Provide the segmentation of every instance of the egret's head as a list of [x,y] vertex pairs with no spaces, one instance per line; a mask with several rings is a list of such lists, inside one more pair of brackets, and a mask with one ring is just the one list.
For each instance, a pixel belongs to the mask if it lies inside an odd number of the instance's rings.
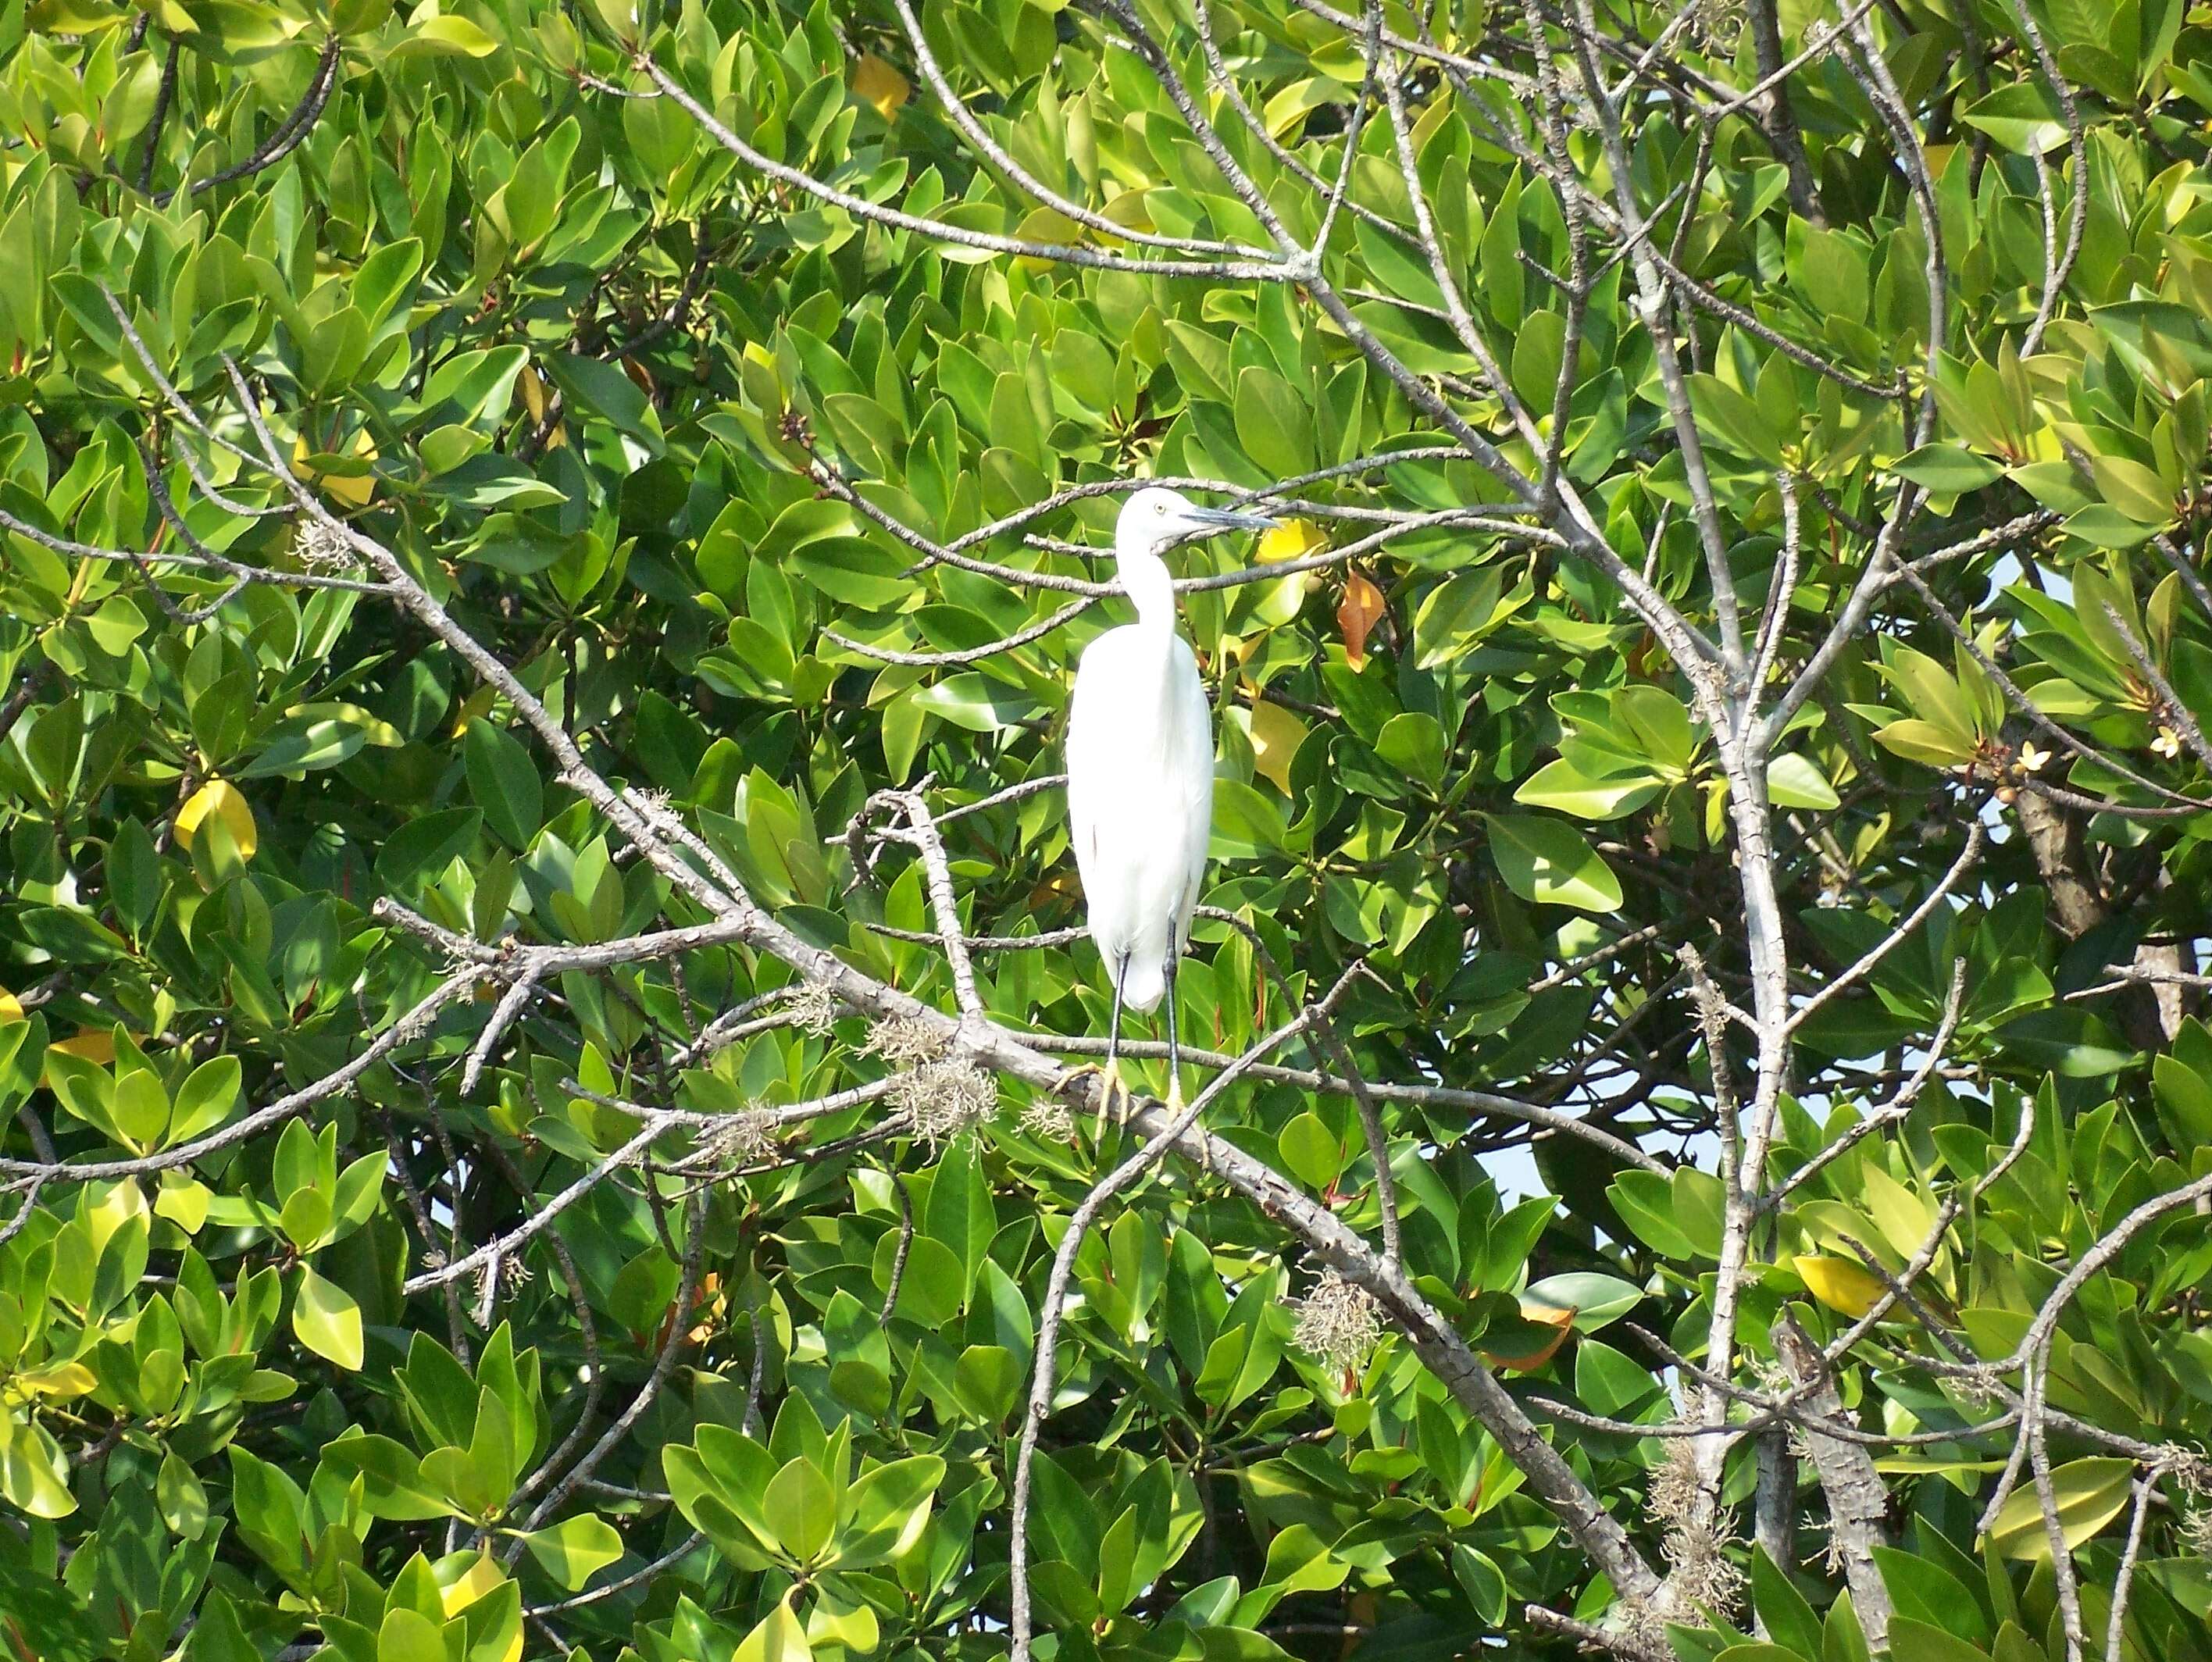
[[1264,513],[1220,509],[1196,505],[1175,489],[1150,486],[1134,493],[1124,504],[1117,522],[1116,542],[1122,553],[1141,552],[1157,557],[1169,547],[1188,537],[1211,534],[1224,529],[1265,530],[1279,522]]

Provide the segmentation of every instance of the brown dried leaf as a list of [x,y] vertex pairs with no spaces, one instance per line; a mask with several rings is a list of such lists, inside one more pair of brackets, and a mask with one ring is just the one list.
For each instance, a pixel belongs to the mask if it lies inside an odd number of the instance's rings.
[[1335,613],[1346,646],[1347,665],[1356,671],[1364,665],[1368,637],[1384,610],[1384,598],[1379,588],[1358,570],[1348,573],[1344,596]]
[[1484,1349],[1480,1354],[1491,1367],[1504,1371],[1529,1372],[1543,1368],[1557,1352],[1571,1329],[1577,1312],[1573,1307],[1558,1310],[1524,1303],[1520,1313],[1524,1323],[1555,1330],[1533,1350],[1519,1354],[1495,1353]]

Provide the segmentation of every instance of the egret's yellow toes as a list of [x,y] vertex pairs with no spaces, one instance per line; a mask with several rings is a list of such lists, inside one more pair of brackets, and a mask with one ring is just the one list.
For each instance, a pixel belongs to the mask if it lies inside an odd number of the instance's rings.
[[1117,1058],[1104,1065],[1087,1064],[1071,1071],[1069,1077],[1094,1076],[1099,1080],[1098,1109],[1094,1126],[1094,1140],[1103,1139],[1109,1120],[1125,1115],[1133,1098],[1120,1076],[1119,1062]]
[[1134,1095],[1116,1071],[1109,1073],[1103,1083],[1097,1131],[1102,1142],[1110,1121],[1124,1121],[1134,1109]]

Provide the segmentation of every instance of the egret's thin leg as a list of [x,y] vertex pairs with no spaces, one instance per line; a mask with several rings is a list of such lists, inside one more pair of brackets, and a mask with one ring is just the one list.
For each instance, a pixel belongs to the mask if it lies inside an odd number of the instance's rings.
[[1184,1105],[1181,1083],[1177,1027],[1176,959],[1170,954],[1164,969],[1164,998],[1170,1069],[1170,1086],[1166,1106],[1171,1114],[1179,1112]]
[[1118,1044],[1123,1011],[1123,991],[1128,967],[1128,958],[1125,954],[1115,967],[1108,1049],[1102,1074],[1100,1100],[1095,1137],[1102,1141],[1117,1096],[1123,1093],[1119,1070]]

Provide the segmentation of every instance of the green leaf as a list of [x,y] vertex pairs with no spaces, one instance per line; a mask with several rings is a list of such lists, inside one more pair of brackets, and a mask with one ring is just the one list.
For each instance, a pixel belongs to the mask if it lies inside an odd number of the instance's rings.
[[1433,789],[1443,781],[1449,749],[1449,737],[1436,719],[1422,712],[1403,712],[1388,721],[1375,742],[1377,756]]
[[591,1513],[571,1517],[556,1526],[522,1534],[519,1538],[533,1558],[563,1587],[572,1592],[582,1589],[598,1571],[620,1560],[625,1550],[620,1535],[603,1518]]
[[831,599],[868,610],[894,607],[911,596],[911,582],[904,574],[911,558],[883,545],[858,537],[827,537],[807,541],[789,555],[790,569]]
[[[2069,1551],[2076,1550],[2118,1517],[2129,1503],[2135,1468],[2131,1462],[2117,1457],[2088,1457],[2057,1467],[2051,1475],[2062,1536]],[[2047,1562],[2052,1555],[2041,1502],[2034,1483],[2023,1481],[1999,1511],[1989,1533],[1991,1543],[2003,1557]]]
[[1279,374],[1263,367],[1252,365],[1237,375],[1234,410],[1237,437],[1246,456],[1263,471],[1280,479],[1310,471],[1316,464],[1310,407]]
[[1962,118],[1966,124],[1987,134],[2006,149],[2022,155],[2046,154],[2066,144],[2068,136],[2063,117],[2055,99],[2040,82],[2030,79],[2009,82],[1966,107]]
[[293,1304],[292,1322],[295,1333],[304,1346],[350,1372],[362,1368],[364,1351],[362,1313],[358,1304],[347,1292],[319,1275],[311,1266],[302,1265]]
[[1607,1191],[1609,1199],[1638,1237],[1664,1256],[1680,1260],[1688,1259],[1696,1249],[1671,1214],[1671,1191],[1666,1179],[1658,1174],[1638,1170],[1623,1171]]
[[785,1463],[769,1484],[762,1500],[763,1514],[787,1554],[801,1563],[811,1562],[829,1543],[836,1524],[836,1503],[829,1483],[811,1460],[802,1456]]
[[1778,806],[1826,811],[1840,806],[1840,798],[1826,778],[1808,758],[1793,751],[1771,757],[1767,767],[1768,797]]
[[2140,525],[2159,526],[2171,523],[2178,513],[2175,493],[2153,470],[2126,458],[2100,454],[2092,459],[2092,475],[2104,500]]
[[1957,495],[1985,487],[2003,476],[2003,470],[1997,464],[1954,445],[1932,444],[1914,450],[1891,465],[1892,471],[1939,494]]
[[962,1350],[955,1367],[954,1388],[962,1406],[976,1418],[990,1424],[1002,1424],[1018,1404],[1025,1381],[1021,1359],[1006,1347],[971,1345]]
[[517,852],[526,851],[541,824],[543,789],[538,773],[526,748],[513,737],[481,719],[471,723],[464,737],[464,755],[471,794],[490,827]]
[[1686,773],[1697,748],[1697,736],[1689,712],[1680,699],[1660,687],[1638,683],[1620,689],[1609,699],[1608,712],[1615,725],[1611,740],[1648,759],[1671,775]]
[[1809,1603],[1762,1547],[1754,1546],[1751,1575],[1753,1604],[1765,1631],[1778,1643],[1806,1662],[1820,1662],[1822,1653],[1822,1635],[1820,1621]]
[[161,1141],[164,1147],[189,1142],[216,1128],[231,1114],[241,1089],[242,1067],[237,1057],[224,1055],[212,1058],[195,1069],[179,1089]]
[[1870,306],[1869,263],[1868,252],[1856,238],[1843,231],[1808,225],[1792,225],[1792,233],[1802,234],[1801,260],[1794,272],[1814,309],[1826,318],[1855,320],[1868,317]]
[[417,1662],[418,1659],[435,1658],[447,1654],[439,1624],[412,1610],[403,1607],[387,1610],[378,1629],[376,1638],[376,1662]]
[[1892,1662],[1986,1662],[1986,1652],[1936,1627],[1908,1617],[1893,1617],[1889,1631]]
[[1030,704],[999,682],[975,673],[956,674],[912,695],[916,705],[929,713],[935,714],[973,732],[994,733],[1012,729],[1030,713]]
[[1488,630],[1498,609],[1503,579],[1493,567],[1455,574],[1428,592],[1415,612],[1413,629],[1417,649],[1416,666],[1426,671],[1461,656]]
[[1328,1189],[1344,1168],[1346,1150],[1315,1113],[1307,1111],[1294,1116],[1277,1136],[1277,1149],[1286,1168],[1308,1187],[1317,1191]]
[[1223,860],[1257,859],[1282,850],[1286,831],[1282,811],[1273,798],[1239,780],[1218,779],[1215,783],[1211,850],[1212,858]]
[[498,51],[500,44],[480,27],[464,16],[452,14],[431,16],[418,23],[406,39],[391,50],[392,58],[416,56],[462,56],[481,58]]
[[376,874],[386,888],[399,895],[410,894],[418,881],[440,875],[452,861],[473,846],[485,816],[474,808],[459,808],[431,813],[412,819],[395,831],[377,856]]
[[149,831],[135,816],[122,821],[110,843],[105,868],[109,893],[119,916],[135,935],[143,931],[158,909],[162,895],[161,864]]
[[854,1569],[899,1557],[912,1548],[929,1522],[931,1499],[945,1480],[945,1464],[939,1455],[920,1455],[893,1460],[865,1472],[847,1492],[846,1507],[850,1514],[849,1532],[840,1539],[834,1558],[842,1566]]
[[1491,852],[1510,889],[1522,899],[1534,902],[1559,904],[1593,913],[1609,913],[1622,907],[1624,896],[1618,877],[1578,832],[1560,822],[1535,816],[1485,815]]
[[1553,1311],[1574,1311],[1573,1326],[1577,1332],[1594,1332],[1631,1313],[1647,1296],[1640,1288],[1619,1277],[1592,1271],[1574,1271],[1547,1277],[1530,1284],[1522,1295],[1524,1306],[1533,1305]]
[[187,1540],[198,1540],[204,1532],[210,1516],[205,1488],[189,1465],[172,1451],[165,1452],[156,1479],[155,1499],[164,1523],[172,1532]]
[[452,1507],[422,1475],[422,1463],[409,1449],[392,1439],[353,1428],[321,1448],[321,1461],[341,1471],[358,1472],[365,1478],[365,1504],[371,1516],[400,1520],[421,1520],[452,1515]]
[[1873,738],[1886,749],[1909,760],[1942,768],[1956,767],[1970,761],[1974,753],[1971,738],[1960,736],[1952,729],[1911,717],[1887,723],[1875,731]]
[[1663,779],[1639,765],[1624,764],[1622,772],[1593,777],[1582,771],[1580,760],[1562,756],[1546,765],[1516,790],[1514,801],[1533,807],[1548,808],[1587,821],[1600,822],[1620,818],[1647,804],[1663,787]]
[[480,426],[504,415],[511,406],[514,382],[528,361],[528,350],[520,345],[460,352],[439,364],[425,383],[421,402],[423,412],[447,421]]
[[791,1608],[794,1593],[787,1593],[768,1617],[747,1635],[733,1653],[731,1662],[811,1662],[811,1653],[805,1628]]

